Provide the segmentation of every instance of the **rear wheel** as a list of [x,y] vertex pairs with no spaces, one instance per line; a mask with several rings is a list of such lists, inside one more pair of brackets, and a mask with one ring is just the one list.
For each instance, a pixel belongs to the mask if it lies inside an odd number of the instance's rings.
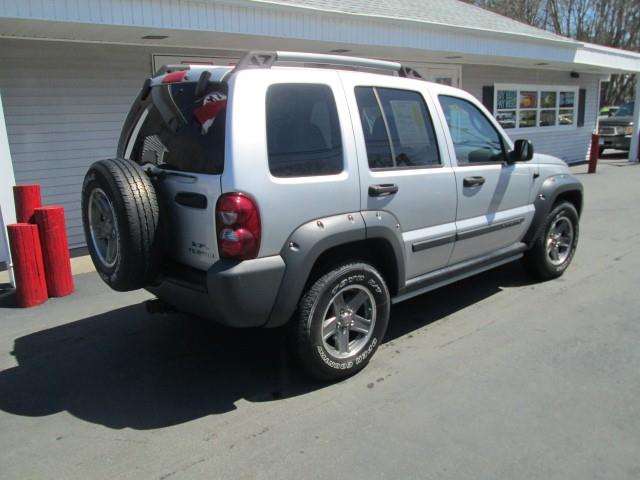
[[105,282],[115,290],[126,291],[141,288],[152,281],[157,265],[157,255],[159,239],[158,227],[160,214],[155,190],[146,174],[139,165],[128,160],[120,159],[98,161],[91,166],[85,177],[82,193],[82,212],[85,236],[90,254],[97,271]]
[[321,380],[334,380],[350,376],[364,368],[384,338],[389,318],[390,298],[388,289],[382,277],[375,268],[365,263],[350,263],[335,268],[318,279],[303,295],[294,324],[296,336],[296,350],[303,366],[310,375]]
[[524,256],[523,263],[529,272],[538,278],[544,280],[555,278],[561,276],[571,263],[577,246],[579,231],[579,218],[575,207],[570,202],[561,202],[553,208],[547,217],[541,234],[532,247]]

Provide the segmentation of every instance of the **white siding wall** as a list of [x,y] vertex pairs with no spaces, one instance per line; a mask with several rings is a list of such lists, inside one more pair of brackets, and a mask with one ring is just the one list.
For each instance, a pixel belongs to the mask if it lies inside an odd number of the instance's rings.
[[583,161],[588,158],[591,136],[596,127],[598,107],[598,89],[600,76],[591,74],[580,74],[580,78],[571,78],[568,72],[471,65],[464,65],[462,73],[462,88],[475,96],[482,102],[482,90],[484,86],[491,86],[497,83],[513,83],[531,85],[555,85],[570,86],[575,85],[586,89],[585,110],[585,122],[583,127],[578,127],[574,130],[567,130],[519,132],[511,136],[513,140],[520,138],[527,138],[532,141],[536,152],[548,154],[561,158],[569,163]]
[[[120,130],[131,103],[151,69],[151,54],[159,52],[150,48],[0,39],[0,90],[6,118],[7,131],[17,184],[38,183],[42,185],[43,203],[50,205],[61,205],[65,207],[70,247],[85,244],[82,229],[80,199],[82,181],[88,166],[94,161],[115,155]],[[189,54],[196,55],[202,53],[191,49]],[[167,53],[171,53],[170,49],[162,49]]]
[[[191,49],[187,50],[89,44],[0,39],[0,88],[17,184],[41,183],[44,203],[50,205],[64,205],[66,214],[70,247],[84,245],[81,221],[80,198],[82,180],[88,166],[94,161],[114,155],[123,120],[145,77],[150,74],[152,53],[216,56],[219,52]],[[582,160],[586,157],[591,133],[595,126],[598,77],[583,74],[579,80],[570,79],[567,73],[479,66],[463,66],[463,87],[481,99],[483,86],[497,83],[510,83],[578,85],[587,89],[585,126],[569,132],[531,133],[527,135],[534,143],[537,151],[556,155],[568,161]]]

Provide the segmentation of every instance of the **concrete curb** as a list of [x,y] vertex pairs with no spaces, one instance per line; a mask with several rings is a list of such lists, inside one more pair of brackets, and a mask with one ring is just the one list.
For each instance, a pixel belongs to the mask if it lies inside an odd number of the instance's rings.
[[[89,255],[83,255],[71,259],[71,267],[73,276],[81,274],[95,271],[95,268],[93,264]],[[8,283],[9,279],[8,272],[3,270],[0,274],[0,283]]]

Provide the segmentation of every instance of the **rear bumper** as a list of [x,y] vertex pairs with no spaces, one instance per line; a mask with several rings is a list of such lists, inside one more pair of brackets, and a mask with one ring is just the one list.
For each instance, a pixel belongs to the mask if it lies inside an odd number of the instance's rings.
[[216,321],[222,324],[234,327],[260,327],[266,324],[276,299],[285,270],[285,264],[280,255],[239,262],[228,260],[217,261],[206,273],[186,267],[179,267],[166,274],[158,285],[145,287],[160,299],[182,311]]

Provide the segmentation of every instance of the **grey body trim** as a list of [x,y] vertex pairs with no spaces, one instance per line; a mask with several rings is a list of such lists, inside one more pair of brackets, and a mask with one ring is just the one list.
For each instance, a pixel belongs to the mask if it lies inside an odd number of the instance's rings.
[[525,221],[524,217],[518,218],[493,224],[484,227],[461,233],[453,234],[430,240],[416,242],[412,244],[412,251],[416,252],[443,245],[459,240],[464,240],[514,226],[518,225]]
[[537,194],[536,200],[534,201],[535,213],[531,224],[527,232],[523,238],[523,242],[531,245],[538,237],[541,232],[545,220],[552,207],[559,195],[568,192],[579,192],[581,197],[583,196],[583,187],[581,182],[573,176],[568,174],[560,174],[546,178],[542,184]]
[[521,224],[526,220],[523,216],[518,218],[514,219],[492,224],[485,227],[479,228],[461,233],[455,235],[456,240],[463,240],[477,236],[482,235],[489,233],[507,228]]
[[387,211],[375,211],[367,210],[360,212],[366,227],[366,239],[383,239],[387,241],[393,250],[396,261],[397,275],[396,281],[399,289],[404,287],[406,276],[406,262],[404,244],[398,220],[393,214]]
[[189,267],[179,267],[178,271],[168,273],[158,285],[148,286],[147,290],[154,294],[160,299],[182,311],[197,315],[233,327],[260,327],[266,323],[279,290],[285,269],[284,260],[279,256],[271,256],[241,262],[230,260],[219,260],[206,273]]
[[316,261],[323,253],[332,248],[351,243],[371,239],[382,239],[388,241],[393,250],[398,271],[398,285],[404,285],[404,255],[397,231],[394,217],[386,212],[365,212],[347,213],[311,221],[302,225],[289,237],[280,254],[286,265],[285,271],[273,309],[265,326],[270,327],[277,327],[286,323],[294,313],[314,265]]
[[494,252],[443,268],[409,280],[404,289],[400,291],[398,295],[392,298],[392,303],[398,303],[443,286],[482,272],[518,259],[522,256],[527,246],[523,243],[519,242],[508,247],[503,248]]
[[456,234],[452,234],[448,235],[434,239],[415,242],[412,245],[412,251],[417,252],[454,242],[456,239]]

